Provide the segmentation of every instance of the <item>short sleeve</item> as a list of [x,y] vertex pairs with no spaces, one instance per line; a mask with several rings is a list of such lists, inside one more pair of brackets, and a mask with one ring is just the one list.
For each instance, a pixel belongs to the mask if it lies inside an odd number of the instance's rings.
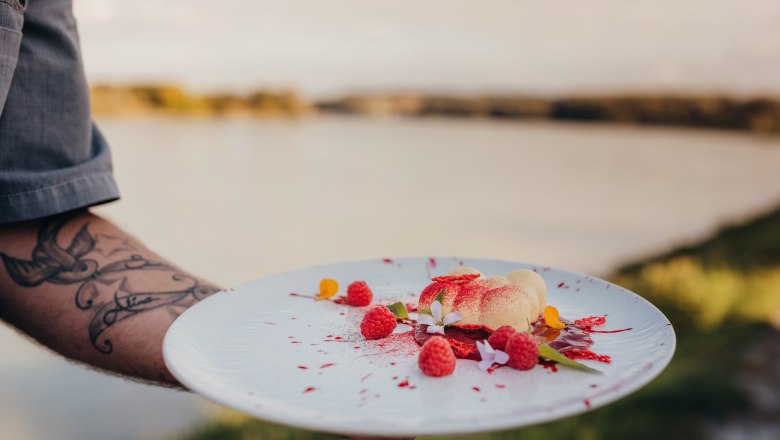
[[[117,199],[119,195],[113,176],[110,150],[106,141],[91,119],[88,87],[83,69],[75,18],[72,14],[71,0],[27,0],[21,33],[3,31],[11,40],[15,34],[20,36],[14,69],[3,67],[3,86],[8,88],[0,120],[0,224],[33,219],[94,205]],[[0,0],[0,7],[11,7],[16,0]],[[11,75],[10,84],[6,84],[6,75]]]

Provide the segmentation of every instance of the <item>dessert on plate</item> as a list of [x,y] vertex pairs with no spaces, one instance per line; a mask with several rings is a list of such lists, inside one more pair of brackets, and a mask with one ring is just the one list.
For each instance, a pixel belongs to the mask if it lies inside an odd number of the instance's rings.
[[533,270],[517,269],[503,275],[484,275],[477,268],[461,266],[442,276],[433,277],[430,284],[423,289],[416,305],[401,302],[371,305],[374,295],[365,281],[354,281],[348,286],[347,295],[334,298],[338,291],[338,282],[325,278],[320,284],[320,293],[313,298],[356,307],[367,307],[360,324],[360,332],[366,341],[383,339],[393,335],[399,322],[411,326],[412,330],[404,332],[419,345],[419,367],[427,375],[437,377],[453,374],[456,358],[478,361],[480,368],[488,372],[505,365],[518,370],[528,370],[541,363],[555,371],[557,364],[592,372],[597,371],[576,361],[580,359],[610,363],[610,357],[589,351],[593,344],[592,333],[613,333],[631,330],[593,330],[605,324],[605,317],[593,316],[572,321],[562,319],[555,307],[547,304],[547,287],[543,278]]
[[433,278],[434,282],[426,287],[420,295],[418,306],[419,310],[431,310],[431,305],[440,293],[444,290],[441,306],[443,317],[455,312],[461,314],[456,326],[463,328],[482,328],[490,332],[507,324],[520,333],[529,330],[531,326],[542,314],[547,304],[546,286],[544,280],[536,272],[525,269],[517,269],[503,276],[484,276],[477,269],[469,267],[461,267],[452,271],[446,276]]

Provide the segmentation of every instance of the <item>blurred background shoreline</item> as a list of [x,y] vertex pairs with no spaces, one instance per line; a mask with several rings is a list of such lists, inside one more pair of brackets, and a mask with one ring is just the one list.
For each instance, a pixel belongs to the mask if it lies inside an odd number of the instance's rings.
[[638,94],[574,95],[560,98],[515,94],[490,95],[401,93],[369,93],[348,95],[342,98],[321,100],[308,100],[293,90],[260,90],[243,94],[222,93],[196,94],[176,85],[97,85],[92,88],[92,111],[99,116],[138,116],[143,115],[281,117],[293,118],[331,113],[360,115],[420,117],[429,116],[471,118],[495,118],[515,120],[544,120],[673,126],[750,131],[761,134],[775,134],[780,132],[780,99],[764,96],[751,98],[720,95],[694,95],[651,93]]

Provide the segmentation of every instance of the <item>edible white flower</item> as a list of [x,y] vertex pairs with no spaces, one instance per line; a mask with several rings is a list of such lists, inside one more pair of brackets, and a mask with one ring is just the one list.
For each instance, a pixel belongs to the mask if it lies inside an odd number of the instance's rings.
[[484,371],[488,371],[489,369],[494,363],[504,365],[509,359],[509,355],[503,351],[494,349],[487,340],[483,342],[476,341],[476,345],[480,355],[481,360],[477,366]]
[[431,315],[423,314],[418,314],[417,323],[427,325],[427,333],[435,333],[444,334],[444,327],[453,323],[461,319],[462,317],[460,313],[456,312],[450,312],[447,316],[442,318],[442,306],[441,302],[437,300],[432,302],[430,307]]

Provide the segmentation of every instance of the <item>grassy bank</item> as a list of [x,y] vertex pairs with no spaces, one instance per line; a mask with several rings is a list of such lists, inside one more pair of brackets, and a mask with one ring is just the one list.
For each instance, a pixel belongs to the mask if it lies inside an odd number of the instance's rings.
[[[780,349],[765,350],[780,345],[780,333],[775,330],[780,312],[780,207],[745,224],[726,227],[709,239],[618,269],[611,278],[616,282],[642,295],[658,306],[673,322],[678,338],[677,353],[667,370],[651,384],[629,397],[587,414],[519,430],[459,437],[464,440],[537,439],[643,439],[674,438],[701,439],[711,437],[715,431],[731,421],[748,421],[751,427],[780,420],[780,408],[758,404],[747,391],[751,383],[760,383],[771,390],[780,389],[780,376],[775,366],[780,364]],[[324,439],[338,437],[313,433],[260,422],[228,412],[226,417],[182,437],[189,440],[230,439]]]
[[268,91],[262,90],[241,95],[228,93],[195,94],[175,85],[140,85],[122,86],[100,85],[91,88],[91,101],[93,113],[97,115],[118,115],[123,116],[146,115],[242,116],[263,117],[297,117],[314,111],[312,106],[293,91]]

